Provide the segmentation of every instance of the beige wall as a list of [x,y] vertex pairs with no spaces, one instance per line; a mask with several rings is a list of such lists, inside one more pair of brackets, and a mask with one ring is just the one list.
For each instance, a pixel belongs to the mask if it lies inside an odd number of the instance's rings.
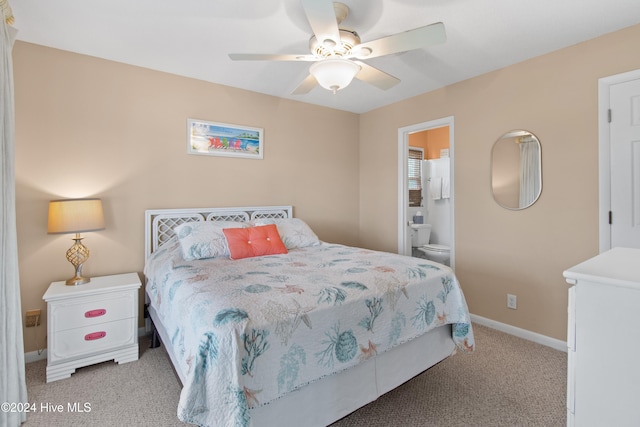
[[[636,41],[640,39],[640,26],[636,26],[361,115],[323,108],[20,42],[14,48],[16,103],[16,177],[19,254],[23,310],[46,307],[41,299],[50,281],[67,279],[73,270],[63,255],[72,242],[68,237],[46,234],[47,201],[54,198],[92,196],[103,198],[107,230],[86,235],[85,242],[93,252],[83,271],[92,276],[143,270],[143,210],[154,208],[293,204],[296,216],[306,219],[323,240],[397,252],[397,128],[453,115],[455,119],[456,268],[472,313],[556,338],[565,339],[567,286],[562,278],[562,270],[597,253],[597,181],[597,78],[640,68]],[[501,134],[516,127],[532,131],[542,140],[543,189],[539,202],[522,212],[500,208],[492,199],[489,186],[491,145]],[[265,128],[265,157],[263,161],[186,155],[186,118],[196,118]],[[26,352],[46,346],[46,323],[37,328],[24,329]],[[518,311],[506,310],[506,292],[518,295]]]
[[[558,339],[566,339],[567,286],[562,277],[563,270],[598,253],[598,166],[597,85],[600,78],[640,68],[638,49],[640,25],[586,42],[361,115],[360,124],[360,181],[360,241],[363,246],[391,251],[397,248],[397,137],[398,128],[449,116],[455,116],[455,230],[456,270],[472,313]],[[532,131],[540,139],[542,147],[543,188],[539,201],[525,211],[504,210],[494,202],[490,192],[490,156],[492,144],[505,132],[518,128]],[[506,293],[517,294],[518,310],[506,309]]]
[[[13,49],[16,104],[16,187],[18,238],[23,313],[29,309],[47,307],[41,298],[51,281],[63,280],[73,275],[73,268],[64,255],[71,243],[70,236],[46,234],[47,212],[49,199],[93,196],[103,198],[107,230],[86,234],[84,241],[92,253],[83,270],[86,275],[94,276],[142,270],[144,253],[144,210],[160,208],[270,205],[293,205],[295,215],[307,221],[323,240],[355,245],[358,241],[359,177],[358,115],[259,94],[30,44],[18,42]],[[194,118],[264,128],[265,143],[264,160],[186,155],[186,118]],[[25,351],[32,351],[46,346],[46,321],[41,327],[24,329]]]

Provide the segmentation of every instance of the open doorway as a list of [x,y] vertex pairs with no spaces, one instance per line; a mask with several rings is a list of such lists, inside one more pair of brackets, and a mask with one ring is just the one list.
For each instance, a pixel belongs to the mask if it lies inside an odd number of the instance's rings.
[[[437,248],[445,247],[449,250],[448,263],[453,269],[455,265],[454,212],[454,149],[454,117],[447,117],[442,119],[435,120],[401,128],[398,132],[398,254],[412,255],[411,235],[412,231],[411,224],[414,215],[419,211],[424,217],[424,222],[432,225],[432,235],[429,243]],[[415,203],[415,185],[409,180],[409,147],[420,148],[425,154],[423,183],[421,190],[422,203],[417,207]],[[447,140],[448,146],[443,145],[443,140]],[[410,198],[410,185],[412,189]],[[432,143],[427,142],[430,138]]]

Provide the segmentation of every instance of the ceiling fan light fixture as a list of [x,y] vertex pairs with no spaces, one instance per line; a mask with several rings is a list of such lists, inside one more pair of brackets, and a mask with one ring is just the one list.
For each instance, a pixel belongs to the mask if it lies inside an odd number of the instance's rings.
[[320,86],[335,93],[340,90],[348,86],[361,68],[358,64],[346,59],[334,58],[336,59],[328,59],[316,62],[310,66],[310,72],[315,78]]
[[328,49],[333,49],[337,44],[335,41],[329,38],[328,38],[323,41],[323,46]]
[[357,47],[354,49],[352,49],[352,53],[355,57],[363,59],[367,57],[373,53],[372,49],[368,47]]

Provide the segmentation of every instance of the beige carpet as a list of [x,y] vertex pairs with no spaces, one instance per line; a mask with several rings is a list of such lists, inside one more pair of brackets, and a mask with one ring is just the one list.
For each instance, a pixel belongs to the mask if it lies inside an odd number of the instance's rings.
[[[473,354],[457,354],[361,409],[332,425],[332,427],[445,426],[565,426],[566,372],[566,353],[561,352],[478,325],[474,325],[477,349]],[[37,412],[28,415],[25,426],[188,426],[177,419],[176,410],[180,392],[180,387],[164,349],[148,349],[149,339],[141,339],[141,355],[139,361],[120,365],[110,362],[79,369],[68,379],[45,384],[46,360],[27,364],[26,371],[29,402],[35,404]],[[46,407],[54,408],[61,404],[65,410],[61,413],[47,412]],[[69,403],[73,405],[90,411],[69,413]]]

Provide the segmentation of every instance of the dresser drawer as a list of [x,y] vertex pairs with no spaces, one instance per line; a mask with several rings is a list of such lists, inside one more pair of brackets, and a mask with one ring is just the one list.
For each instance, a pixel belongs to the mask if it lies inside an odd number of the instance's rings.
[[52,324],[54,333],[60,331],[105,323],[130,318],[137,316],[137,290],[130,290],[132,291],[121,292],[61,300],[51,303],[49,307],[50,312],[49,316],[53,320]]
[[107,350],[113,350],[120,347],[137,343],[137,332],[136,325],[137,319],[132,318],[121,320],[57,332],[49,338],[50,342],[47,356],[50,364],[63,360],[66,361],[76,358],[82,357]]

